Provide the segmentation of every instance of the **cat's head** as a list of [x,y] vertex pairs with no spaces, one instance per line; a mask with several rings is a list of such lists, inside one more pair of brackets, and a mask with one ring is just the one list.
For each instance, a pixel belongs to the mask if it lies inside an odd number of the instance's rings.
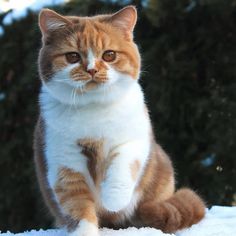
[[95,99],[114,99],[114,97],[122,95],[132,84],[137,83],[140,69],[140,56],[136,45],[133,41],[133,31],[137,18],[137,13],[135,7],[129,6],[113,14],[107,15],[99,15],[91,17],[63,16],[55,12],[48,9],[42,10],[39,16],[39,24],[42,34],[42,38],[43,44],[39,56],[39,70],[44,86],[51,94],[62,102],[69,104],[74,103],[79,103],[79,100],[88,100],[92,102]]

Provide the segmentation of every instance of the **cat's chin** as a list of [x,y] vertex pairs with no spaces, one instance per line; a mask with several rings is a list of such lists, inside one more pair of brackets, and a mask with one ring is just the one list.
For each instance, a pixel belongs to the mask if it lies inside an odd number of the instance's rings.
[[90,82],[86,83],[83,89],[84,92],[86,92],[100,90],[103,88],[103,89],[107,86],[106,82],[99,82],[92,80],[93,81],[88,81]]

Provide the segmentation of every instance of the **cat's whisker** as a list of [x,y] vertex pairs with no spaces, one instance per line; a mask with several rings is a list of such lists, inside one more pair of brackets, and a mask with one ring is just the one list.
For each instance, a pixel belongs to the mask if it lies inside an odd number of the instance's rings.
[[78,87],[80,88],[79,89],[82,97],[83,97],[83,91],[84,93],[83,89],[83,85],[82,85]]
[[72,104],[71,106],[72,102],[72,98],[73,92],[73,87],[70,95],[70,99],[69,102],[70,100],[69,105],[70,103],[69,107],[69,111],[73,110],[72,109]]
[[112,89],[112,85],[110,84],[109,83],[107,87],[108,93],[109,93],[113,92],[111,91]]
[[72,95],[70,105],[71,103],[71,108],[73,108],[74,104],[74,96],[75,88],[73,87],[72,91]]
[[77,93],[77,89],[79,85],[76,85],[75,89],[74,98],[74,106],[76,106]]
[[75,91],[75,88],[73,88],[71,93],[70,100],[70,107],[69,105],[70,108],[70,112],[73,108],[73,95]]
[[76,106],[76,89],[77,91],[76,87],[77,89],[77,85],[74,89],[73,99],[73,103],[74,109]]
[[140,71],[140,75],[144,74],[148,74],[148,72],[146,71]]
[[61,83],[68,84],[68,82],[72,82],[68,80],[69,81],[63,80],[65,81],[59,80],[57,80],[53,79],[53,82],[57,82]]
[[105,102],[106,94],[106,88],[105,84],[102,83],[103,91],[103,98]]

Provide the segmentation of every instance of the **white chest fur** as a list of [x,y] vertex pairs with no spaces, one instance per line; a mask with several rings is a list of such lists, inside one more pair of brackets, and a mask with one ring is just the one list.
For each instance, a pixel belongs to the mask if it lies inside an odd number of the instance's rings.
[[[128,143],[127,147],[125,146],[120,150],[123,154],[118,161],[114,162],[110,169],[110,173],[114,173],[114,169],[125,173],[120,173],[124,180],[121,180],[126,184],[133,185],[126,188],[129,192],[130,198],[135,185],[132,181],[129,171],[129,162],[131,163],[135,160],[139,160],[142,168],[145,164],[146,160],[148,156],[150,143],[150,124],[148,116],[145,112],[145,108],[142,91],[138,84],[133,84],[124,96],[116,102],[104,104],[95,104],[95,103],[80,107],[66,105],[61,103],[50,95],[47,91],[43,89],[40,98],[41,111],[46,124],[46,156],[48,167],[48,178],[50,186],[53,188],[57,180],[57,176],[58,168],[63,167],[68,167],[83,174],[92,191],[97,194],[93,181],[88,171],[87,166],[86,158],[82,157],[80,148],[77,144],[78,140],[89,138],[97,140],[101,139],[105,140],[105,150],[109,150],[113,147]],[[122,209],[124,200],[127,199],[127,194],[124,194],[124,199],[121,198],[120,210]],[[120,181],[120,177],[113,176],[109,177],[115,182]],[[107,208],[114,209],[114,207],[109,205],[106,195]],[[104,184],[104,190],[110,184]],[[120,191],[114,188],[115,192]]]
[[133,87],[129,88],[129,92],[122,98],[116,102],[104,104],[91,104],[82,107],[66,105],[62,104],[51,96],[45,89],[41,94],[40,99],[42,113],[47,125],[58,133],[67,138],[75,141],[79,139],[88,138],[98,139],[103,138],[107,139],[111,142],[123,142],[127,140],[141,136],[146,136],[149,128],[149,119],[145,114],[145,110],[142,92],[138,84],[135,84]]

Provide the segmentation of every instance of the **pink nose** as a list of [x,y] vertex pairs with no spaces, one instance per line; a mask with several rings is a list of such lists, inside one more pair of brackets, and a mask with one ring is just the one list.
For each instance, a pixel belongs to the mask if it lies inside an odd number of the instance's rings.
[[97,70],[95,69],[88,69],[87,71],[93,78],[94,76],[97,72]]

